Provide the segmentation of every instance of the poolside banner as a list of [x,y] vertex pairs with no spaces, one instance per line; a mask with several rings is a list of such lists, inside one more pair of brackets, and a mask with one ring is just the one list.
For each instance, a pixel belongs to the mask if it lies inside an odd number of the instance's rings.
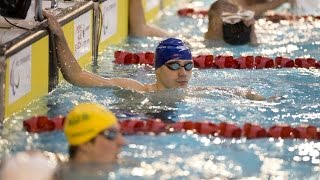
[[103,2],[101,6],[102,14],[102,18],[103,23],[102,24],[101,37],[100,42],[102,42],[104,41],[115,34],[117,31],[118,21],[117,23],[118,17],[118,13],[117,8],[118,10],[117,0],[110,0]]
[[87,12],[74,20],[74,51],[76,59],[78,59],[82,57],[83,55],[87,54],[90,50],[90,41],[91,33],[90,16],[90,12]]
[[159,6],[160,4],[160,0],[147,0],[146,3],[146,12],[148,12],[153,9]]
[[20,98],[30,92],[31,88],[31,46],[30,46],[26,48],[17,53],[10,57],[10,61],[9,70],[10,74],[9,79],[10,86],[9,84],[9,104],[13,103]]

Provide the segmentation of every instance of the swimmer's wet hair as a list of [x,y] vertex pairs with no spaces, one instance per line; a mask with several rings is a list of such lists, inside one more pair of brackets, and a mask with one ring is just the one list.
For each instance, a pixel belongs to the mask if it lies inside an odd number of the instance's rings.
[[245,44],[250,43],[251,39],[250,37],[251,33],[251,26],[246,26],[243,21],[241,21],[235,24],[223,23],[223,38],[226,43],[233,45],[241,45]]

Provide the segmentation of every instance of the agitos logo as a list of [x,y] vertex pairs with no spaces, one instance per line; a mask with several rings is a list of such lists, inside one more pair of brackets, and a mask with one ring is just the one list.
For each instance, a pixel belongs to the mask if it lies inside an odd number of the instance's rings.
[[13,60],[12,65],[10,72],[10,85],[12,89],[12,94],[15,95],[16,93],[16,89],[18,89],[20,84],[20,74],[18,70],[17,65],[20,62],[18,61]]
[[103,9],[102,15],[102,19],[103,23],[102,22],[103,33],[104,35],[107,34],[107,33],[109,26],[108,10],[108,9],[107,7]]
[[29,75],[25,74],[23,78],[23,72],[20,71],[27,71],[26,66],[27,64],[30,60],[30,54],[28,54],[21,58],[17,59],[11,59],[12,62],[10,72],[10,85],[12,89],[12,94],[15,95],[16,95],[17,91],[17,89],[21,88],[21,81],[25,81],[27,76]]
[[116,4],[114,1],[113,3],[109,5],[104,7],[102,11],[103,11],[102,14],[102,22],[103,20],[102,26],[104,35],[107,34],[110,24],[109,23],[111,22],[110,18],[110,14],[112,13],[111,11],[116,8],[117,8]]

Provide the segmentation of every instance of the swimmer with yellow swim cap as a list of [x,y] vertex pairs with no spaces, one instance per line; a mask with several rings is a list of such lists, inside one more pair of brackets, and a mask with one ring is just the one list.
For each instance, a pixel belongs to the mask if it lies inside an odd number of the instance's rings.
[[76,106],[72,109],[67,116],[64,126],[64,132],[66,137],[69,144],[69,157],[71,163],[115,163],[122,146],[126,143],[124,138],[120,132],[120,128],[116,118],[114,114],[103,106],[98,104],[90,103],[84,103]]

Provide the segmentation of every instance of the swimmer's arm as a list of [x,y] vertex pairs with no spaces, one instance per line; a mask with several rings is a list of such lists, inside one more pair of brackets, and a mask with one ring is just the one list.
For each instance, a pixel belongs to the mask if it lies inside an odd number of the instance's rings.
[[254,91],[249,89],[236,89],[234,92],[236,95],[241,96],[250,100],[262,101],[266,100],[266,98]]
[[234,94],[245,98],[251,100],[262,101],[267,99],[258,93],[250,89],[238,88],[235,89],[233,88],[230,89],[222,87],[218,87],[217,89],[227,91],[229,91]]
[[144,10],[142,4],[142,0],[129,0],[129,30],[131,35],[138,36],[148,36],[167,37],[172,36],[169,32],[165,31],[165,30],[153,25],[147,24],[145,19]]
[[196,90],[207,90],[214,89],[228,92],[238,96],[240,96],[250,100],[263,101],[267,99],[258,93],[254,91],[249,89],[240,88],[236,88],[218,87],[197,87]]
[[85,70],[80,71],[82,72],[75,73],[71,76],[66,76],[68,75],[63,74],[65,79],[70,83],[77,86],[82,87],[102,87],[100,88],[116,87],[133,90],[136,91],[143,92],[147,91],[147,86],[133,79],[125,78],[105,78]]
[[117,87],[135,90],[142,92],[147,90],[147,86],[137,81],[132,79],[122,78],[105,78],[95,74],[82,69],[73,55],[67,43],[63,32],[60,25],[57,21],[54,16],[44,11],[44,16],[48,18],[49,30],[55,35],[56,49],[57,47],[58,64],[61,69],[64,78],[70,83],[77,86],[84,87]]
[[255,27],[256,26],[252,25],[252,29],[250,35],[250,39],[251,43],[250,41],[251,45],[256,46],[254,45],[258,45],[257,37],[256,34]]
[[250,26],[251,26],[250,39],[250,43],[251,45],[255,45],[259,44],[257,42],[257,38],[255,28],[255,24],[254,26],[255,22],[255,19],[248,19],[250,20],[245,20],[243,21],[245,25],[249,27]]
[[[143,92],[147,90],[146,89],[145,85],[135,80],[127,78],[105,78],[98,75],[82,69],[73,56],[69,56],[69,58],[62,57],[60,56],[65,56],[63,53],[58,55],[59,61],[59,65],[61,69],[64,78],[70,83],[77,86],[84,87],[117,87],[139,91]],[[60,50],[58,48],[58,51],[62,51]]]
[[271,10],[276,8],[283,4],[284,3],[289,1],[287,0],[274,0],[270,1],[267,1],[269,2],[254,5],[250,6],[247,6],[246,9],[249,10],[253,11],[255,12],[255,16],[259,16],[258,17],[262,15],[262,14],[268,10]]
[[[219,18],[220,17],[211,17],[208,23],[208,29],[204,36],[205,36],[205,39],[214,40],[223,40],[223,32],[222,27],[223,23],[222,22]],[[216,16],[214,15],[213,15],[211,16]]]
[[64,37],[56,37],[57,52],[59,61],[58,62],[60,68],[64,78],[70,83],[77,86],[84,87],[117,87],[134,90],[139,91],[146,91],[145,85],[135,80],[126,78],[105,78],[93,73],[87,71],[81,68],[77,61],[71,52]]

